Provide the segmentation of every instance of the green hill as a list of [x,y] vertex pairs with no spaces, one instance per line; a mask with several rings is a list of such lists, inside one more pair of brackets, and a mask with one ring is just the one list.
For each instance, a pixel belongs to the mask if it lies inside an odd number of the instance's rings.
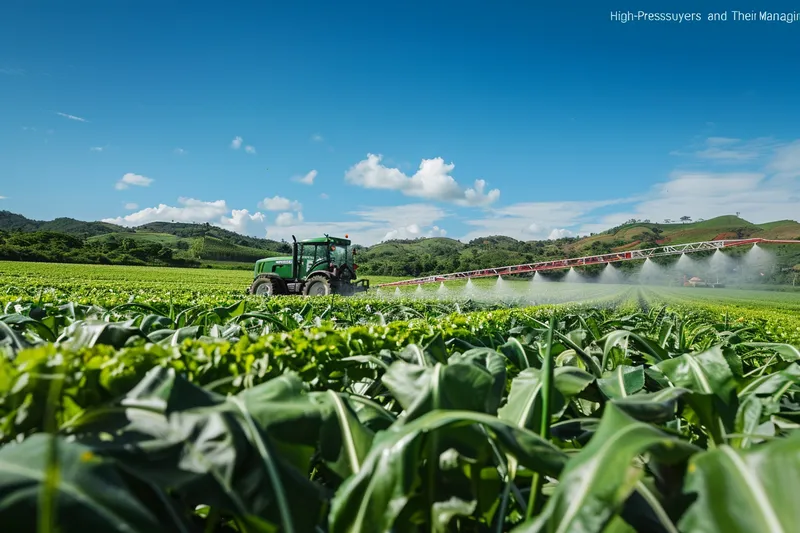
[[757,225],[736,216],[728,215],[696,222],[663,224],[643,222],[636,222],[619,226],[602,233],[579,240],[564,250],[574,255],[619,251],[635,248],[655,247],[660,245],[677,244],[712,240],[750,238],[781,239],[800,239],[800,222],[786,220]]
[[256,259],[292,252],[287,243],[246,236],[207,224],[156,222],[129,228],[103,222],[86,222],[68,218],[60,218],[50,221],[33,220],[7,211],[0,211],[0,259],[89,263],[177,265],[184,266],[198,266],[202,264],[227,267],[250,268]]
[[[359,272],[365,275],[416,277],[440,273],[463,271],[588,255],[594,255],[634,249],[650,248],[668,244],[682,244],[701,241],[758,237],[769,239],[800,239],[800,222],[786,220],[757,225],[735,216],[720,216],[712,219],[685,223],[653,223],[646,221],[632,221],[602,233],[582,238],[568,238],[544,241],[520,241],[506,236],[492,236],[475,239],[467,243],[445,238],[429,238],[389,241],[372,246],[363,251],[359,257]],[[784,262],[790,267],[800,261],[800,246],[780,252]]]
[[198,254],[201,259],[212,261],[233,262],[246,262],[251,268],[253,262],[261,258],[282,255],[285,253],[274,250],[267,250],[259,248],[237,245],[215,237],[208,236],[200,238],[195,241],[201,243],[201,247],[198,248]]
[[[758,237],[770,239],[800,239],[800,223],[788,219],[757,225],[736,216],[722,216],[711,219],[691,222],[654,223],[647,220],[635,220],[589,237],[536,241],[522,241],[499,235],[478,238],[466,243],[450,238],[427,238],[387,241],[360,250],[357,259],[361,275],[412,277],[598,254],[663,245],[712,240]],[[156,264],[250,268],[258,258],[292,253],[288,243],[246,236],[207,224],[156,222],[133,228],[127,228],[101,222],[85,222],[63,217],[52,221],[38,221],[5,211],[0,211],[0,259],[136,264]],[[782,247],[782,266],[790,268],[800,262],[800,247]]]
[[183,238],[202,237],[212,237],[232,245],[249,248],[275,251],[286,250],[287,244],[272,240],[246,236],[208,224],[175,223],[171,222],[153,222],[135,228],[136,233],[168,234]]
[[133,232],[134,230],[103,222],[85,222],[70,218],[58,218],[51,221],[41,221],[29,219],[21,215],[5,211],[0,211],[0,230],[29,232],[40,231],[56,232],[85,237],[100,235],[112,232]]

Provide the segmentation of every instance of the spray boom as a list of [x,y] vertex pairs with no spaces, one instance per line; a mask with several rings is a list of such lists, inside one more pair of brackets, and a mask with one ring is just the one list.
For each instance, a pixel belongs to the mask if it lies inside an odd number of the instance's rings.
[[573,267],[597,264],[606,264],[623,261],[648,259],[654,257],[676,255],[704,251],[717,250],[739,246],[763,244],[800,244],[800,240],[773,240],[758,238],[732,240],[719,240],[673,245],[668,245],[647,249],[635,250],[575,258],[507,266],[430,276],[381,284],[376,287],[385,287],[424,284],[464,279],[499,276],[528,273],[551,270],[569,269]]

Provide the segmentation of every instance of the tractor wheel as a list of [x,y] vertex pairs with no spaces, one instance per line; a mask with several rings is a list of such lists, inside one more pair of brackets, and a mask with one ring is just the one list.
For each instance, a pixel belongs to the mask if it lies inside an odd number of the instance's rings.
[[328,279],[321,277],[315,277],[307,281],[303,289],[303,294],[307,296],[321,296],[330,295],[332,291]]
[[251,286],[249,291],[251,295],[258,295],[267,297],[271,297],[279,292],[276,281],[269,277],[260,277],[255,279]]

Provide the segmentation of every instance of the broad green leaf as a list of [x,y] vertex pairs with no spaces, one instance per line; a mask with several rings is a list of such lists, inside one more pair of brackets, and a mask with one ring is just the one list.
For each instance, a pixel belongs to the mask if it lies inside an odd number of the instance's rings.
[[774,428],[767,420],[771,415],[776,414],[781,410],[780,401],[791,387],[800,383],[800,365],[794,363],[783,370],[756,378],[746,385],[739,393],[740,403],[736,414],[735,431],[738,435],[730,440],[729,444],[736,448],[747,448],[752,444],[762,440],[758,435],[769,435],[774,433]]
[[532,354],[528,355],[528,351],[516,337],[509,337],[503,345],[498,346],[498,351],[504,354],[514,365],[519,371],[529,367],[534,366],[539,367],[541,364],[537,357]]
[[36,331],[42,340],[50,342],[54,342],[56,337],[48,326],[38,320],[19,314],[8,315],[0,316],[0,321],[4,322],[5,324],[17,326],[21,329],[30,328]]
[[155,314],[149,314],[143,318],[139,326],[139,327],[144,333],[149,335],[150,332],[160,329],[168,329],[173,327],[173,321],[167,317]]
[[[537,431],[540,427],[541,401],[541,370],[534,368],[527,368],[511,381],[511,387],[507,402],[498,412],[498,417],[521,428]],[[552,410],[552,420],[556,421],[560,418],[566,407],[566,401],[582,392],[595,379],[590,374],[574,367],[557,367],[554,371],[554,390]]]
[[437,333],[425,346],[423,351],[431,356],[434,362],[445,363],[448,357],[447,348],[441,333]]
[[640,475],[631,469],[631,461],[639,454],[649,450],[656,459],[672,462],[682,461],[700,450],[647,424],[636,421],[612,403],[607,406],[599,427],[587,446],[570,459],[560,476],[558,485],[539,516],[515,529],[515,533],[549,532],[566,533],[576,531],[587,532],[599,532],[609,523],[635,488]]
[[218,315],[223,322],[226,322],[233,318],[243,314],[246,310],[246,301],[242,300],[227,306],[215,308],[211,311]]
[[556,390],[560,392],[566,398],[571,398],[582,393],[595,381],[595,377],[591,374],[577,367],[571,366],[563,366],[554,368],[554,383]]
[[[267,520],[274,524],[293,524],[298,532],[318,524],[322,493],[292,462],[296,460],[298,442],[282,443],[278,436],[286,436],[294,422],[296,431],[302,431],[308,416],[322,418],[312,402],[292,412],[285,411],[286,403],[270,404],[269,398],[290,396],[296,388],[296,378],[279,379],[229,399],[210,393],[175,375],[174,371],[156,368],[114,408],[88,414],[73,426],[72,431],[78,441],[90,447],[98,454],[115,458],[127,469],[163,490],[178,494],[191,505],[207,504],[241,516]],[[283,412],[283,420],[273,420],[266,413]],[[268,420],[275,425],[271,428],[263,427],[258,420]],[[269,438],[268,429],[275,431],[275,440]],[[285,456],[280,453],[280,449],[289,450]],[[280,445],[293,444],[295,449]],[[320,440],[317,432],[313,442]]]
[[729,400],[729,395],[736,385],[734,376],[719,346],[715,346],[699,354],[686,354],[667,360],[655,365],[670,381],[674,386],[688,389],[696,393],[707,395],[714,395],[725,401]]
[[0,321],[0,347],[8,347],[15,353],[31,346],[31,343],[26,340],[22,333],[17,331],[2,321]]
[[741,345],[753,347],[765,348],[777,352],[783,360],[788,362],[800,360],[800,349],[790,344],[782,343],[752,342],[746,342]]
[[466,411],[433,411],[405,425],[395,424],[387,431],[377,434],[371,450],[359,472],[347,480],[337,491],[331,505],[329,528],[330,533],[353,533],[367,531],[390,531],[395,521],[412,498],[416,487],[421,481],[419,477],[419,463],[427,454],[424,450],[434,436],[438,438],[450,431],[479,424],[485,426],[491,438],[502,452],[515,457],[523,467],[549,475],[558,475],[567,457],[559,450],[533,433],[516,427],[489,415]]
[[485,368],[492,377],[493,381],[490,396],[487,398],[486,409],[487,414],[496,414],[506,388],[506,359],[498,352],[489,348],[474,348],[463,353],[451,356],[448,360],[449,365],[461,363],[462,364],[476,364]]
[[329,408],[331,412],[327,419],[329,423],[325,424],[319,437],[320,441],[320,453],[323,458],[329,460],[329,466],[343,479],[358,473],[371,447],[374,436],[373,432],[362,425],[349,403],[345,395],[329,390],[324,393],[317,393],[316,397],[318,402],[324,402]]
[[493,403],[492,389],[494,385],[494,379],[485,367],[471,363],[457,363],[449,365],[436,364],[431,367],[423,367],[406,363],[402,361],[395,361],[382,377],[382,382],[405,410],[404,423],[407,423],[435,409],[456,409],[486,412]]
[[697,494],[697,501],[686,511],[679,524],[681,530],[727,533],[751,533],[755,532],[786,533],[796,531],[800,520],[800,508],[797,504],[796,497],[800,484],[800,433],[795,433],[789,437],[777,439],[748,451],[738,451],[726,445],[693,457],[690,463],[685,491]]
[[606,365],[606,361],[612,348],[624,342],[629,343],[633,341],[634,346],[640,350],[647,360],[651,363],[657,363],[669,359],[669,353],[657,343],[638,334],[628,330],[617,330],[606,334],[598,343],[603,345],[603,361],[601,366],[604,369]]
[[691,392],[687,389],[675,387],[671,387],[654,393],[640,393],[625,397],[617,398],[612,401],[615,405],[630,416],[642,422],[664,423],[674,418],[679,399],[683,396]]
[[612,371],[605,372],[602,378],[597,380],[598,385],[603,394],[610,399],[623,398],[631,395],[641,390],[644,386],[645,381],[644,368],[640,366],[633,367],[624,365],[620,365]]
[[[14,531],[37,531],[37,523],[46,516],[41,496],[44,490],[52,491],[54,517],[53,522],[61,532],[105,531],[128,532],[132,531],[177,532],[193,530],[169,505],[166,495],[157,493],[154,488],[124,470],[116,468],[114,461],[96,456],[88,446],[40,433],[32,436],[19,444],[0,448],[0,522]],[[48,460],[51,447],[55,448],[55,471],[50,470]]]
[[88,322],[77,322],[69,326],[61,336],[65,345],[74,350],[82,348],[90,348],[100,344],[109,345],[118,349],[124,347],[131,341],[139,339],[147,339],[146,335],[138,328],[125,326],[116,323],[96,322],[86,321]]
[[792,385],[800,383],[800,364],[794,363],[784,369],[773,373],[760,376],[748,382],[739,392],[739,397],[742,398],[749,395],[766,396],[771,396],[776,399],[787,392]]

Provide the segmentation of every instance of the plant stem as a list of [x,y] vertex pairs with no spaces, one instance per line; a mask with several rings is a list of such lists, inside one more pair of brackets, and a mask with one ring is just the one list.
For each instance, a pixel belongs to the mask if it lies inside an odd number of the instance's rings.
[[[551,314],[550,321],[547,333],[545,351],[542,366],[541,377],[542,375],[542,387],[541,391],[542,403],[541,423],[539,433],[543,439],[549,439],[550,431],[551,408],[553,392],[553,373],[554,373],[552,352],[553,336],[555,325],[555,314]],[[531,519],[535,510],[539,493],[540,493],[543,482],[542,476],[536,471],[533,478],[526,514],[526,520]]]

